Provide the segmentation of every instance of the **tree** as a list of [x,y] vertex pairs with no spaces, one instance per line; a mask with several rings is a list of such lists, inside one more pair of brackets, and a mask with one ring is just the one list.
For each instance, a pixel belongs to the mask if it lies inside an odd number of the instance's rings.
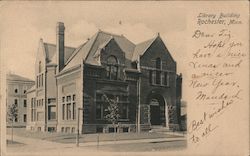
[[118,104],[119,98],[117,97],[113,98],[115,99],[110,99],[108,96],[104,94],[103,96],[105,100],[105,102],[107,102],[109,104],[107,108],[106,110],[105,108],[105,112],[107,112],[106,116],[105,114],[105,119],[106,119],[110,122],[111,122],[114,128],[114,132],[116,133],[116,126],[118,123],[119,117],[120,119],[119,108]]
[[17,104],[11,104],[13,105],[9,105],[8,108],[8,114],[7,112],[8,117],[8,121],[11,121],[11,129],[12,127],[11,132],[12,132],[11,137],[12,143],[13,141],[13,123],[16,118],[17,118],[18,114]]

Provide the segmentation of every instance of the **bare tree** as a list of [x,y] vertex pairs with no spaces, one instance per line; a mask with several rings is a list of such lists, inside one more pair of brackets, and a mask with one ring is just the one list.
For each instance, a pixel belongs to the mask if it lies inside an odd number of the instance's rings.
[[11,132],[11,140],[13,144],[13,124],[18,115],[18,111],[17,104],[11,104],[13,105],[9,105],[8,108],[8,112],[7,113],[8,117],[8,121],[12,122],[11,123],[11,129],[12,127]]
[[105,114],[105,119],[106,119],[110,122],[112,123],[114,130],[115,134],[116,133],[116,129],[118,122],[118,121],[120,117],[119,110],[118,101],[119,103],[119,99],[120,98],[116,97],[113,99],[109,98],[108,96],[104,94],[103,96],[105,100],[105,102],[107,102],[109,104],[107,108],[106,110],[105,108],[105,112],[107,112],[106,116]]

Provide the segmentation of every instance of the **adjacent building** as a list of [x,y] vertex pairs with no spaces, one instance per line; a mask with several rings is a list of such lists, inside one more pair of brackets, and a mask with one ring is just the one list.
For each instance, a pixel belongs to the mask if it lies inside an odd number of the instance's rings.
[[29,79],[15,74],[11,74],[9,73],[6,78],[7,90],[7,95],[6,93],[7,99],[6,105],[7,115],[7,127],[11,126],[11,122],[8,115],[9,107],[13,105],[16,105],[17,111],[17,116],[13,119],[14,121],[13,126],[16,127],[26,127],[27,119],[27,104],[28,106],[27,99],[27,90],[31,88],[35,83],[34,81]]
[[106,109],[109,104],[105,98],[117,100],[119,107],[119,127],[116,129],[120,132],[132,132],[138,130],[146,131],[155,126],[161,126],[170,129],[180,129],[180,111],[181,95],[182,77],[176,73],[176,63],[161,38],[159,33],[153,38],[139,44],[135,44],[128,40],[125,36],[108,33],[100,30],[85,42],[76,48],[65,46],[65,42],[64,34],[65,28],[63,23],[59,22],[56,28],[56,44],[47,43],[40,39],[35,66],[36,82],[35,86],[28,91],[28,122],[27,129],[38,131],[53,131],[67,133],[75,133],[77,130],[77,119],[79,114],[80,130],[81,133],[105,133],[114,131],[113,125],[107,121],[105,117],[107,113]]

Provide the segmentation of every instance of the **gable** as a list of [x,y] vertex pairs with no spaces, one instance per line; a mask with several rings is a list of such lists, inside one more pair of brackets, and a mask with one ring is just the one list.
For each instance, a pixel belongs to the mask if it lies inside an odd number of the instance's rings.
[[142,66],[148,66],[154,68],[155,66],[155,61],[158,57],[159,58],[161,59],[164,66],[168,69],[175,70],[176,66],[176,63],[168,50],[164,43],[160,37],[157,37],[150,45],[145,52],[141,55],[140,62]]
[[39,44],[36,56],[35,68],[35,72],[36,74],[39,73],[39,63],[41,67],[41,71],[44,71],[45,69],[46,59],[46,55],[45,50],[44,43],[42,39],[40,39],[39,42]]
[[122,50],[125,54],[126,60],[126,65],[130,67],[131,65],[131,61],[130,61],[132,57],[135,45],[123,36],[121,35],[117,35],[104,32],[99,30],[99,31],[86,42],[80,46],[74,51],[72,55],[69,59],[65,64],[65,66],[62,72],[79,65],[84,61],[89,64],[94,65],[98,65],[98,63],[95,58],[97,54],[96,54],[101,47],[106,45],[110,40],[111,38],[115,38],[114,39],[118,45]]
[[125,63],[125,54],[118,44],[114,38],[112,38],[102,49],[100,54],[101,60],[100,58],[101,62],[102,63],[106,64],[108,59],[110,56],[114,56],[117,60],[120,65],[124,65]]

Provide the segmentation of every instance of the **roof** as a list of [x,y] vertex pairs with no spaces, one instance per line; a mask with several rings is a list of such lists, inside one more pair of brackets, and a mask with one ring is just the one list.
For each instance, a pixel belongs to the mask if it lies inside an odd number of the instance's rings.
[[139,55],[143,55],[146,50],[148,49],[158,36],[157,37],[150,39],[146,41],[140,43],[136,45],[135,49],[134,50],[133,56],[132,57],[132,61],[133,61],[137,60]]
[[97,54],[100,50],[100,48],[102,48],[112,39],[114,39],[123,52],[124,51],[126,59],[127,58],[125,63],[127,66],[131,66],[131,62],[128,60],[131,60],[135,46],[135,44],[128,40],[125,36],[113,34],[102,31],[99,31],[86,42],[77,48],[73,53],[73,54],[66,63],[65,66],[65,67],[62,71],[62,72],[68,69],[78,65],[82,63],[83,59],[86,63],[94,65],[99,65],[95,58],[96,52]]
[[[57,64],[56,59],[56,45],[54,44],[48,43],[44,43],[44,45],[46,56],[47,63],[53,63]],[[76,48],[70,47],[65,46],[64,57],[65,60],[64,61],[66,62],[72,54],[75,49]]]
[[30,79],[19,75],[13,74],[7,74],[6,78],[7,80],[16,81],[23,81],[30,82],[34,82],[34,81]]
[[[125,54],[126,59],[125,60],[125,64],[127,68],[132,68],[132,62],[136,61],[139,57],[143,55],[156,39],[161,37],[158,35],[153,38],[138,44],[137,45],[133,43],[124,36],[110,33],[99,30],[99,31],[86,41],[82,44],[76,48],[69,47],[65,47],[65,65],[61,72],[62,73],[63,73],[80,65],[84,62],[91,65],[101,65],[97,58],[100,54],[101,50],[112,40],[114,40],[120,48]],[[46,58],[49,64],[57,64],[56,59],[56,44],[44,43]]]

